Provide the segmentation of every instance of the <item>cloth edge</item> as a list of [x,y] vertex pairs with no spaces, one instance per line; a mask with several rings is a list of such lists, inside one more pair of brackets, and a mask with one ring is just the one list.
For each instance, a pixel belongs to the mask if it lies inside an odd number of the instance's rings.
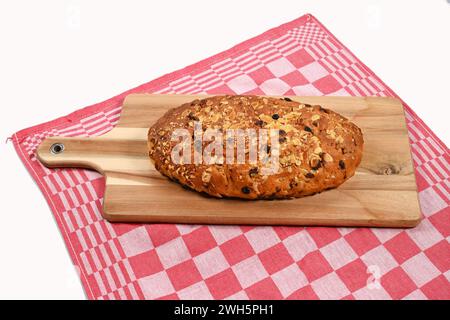
[[20,143],[16,134],[14,134],[12,141],[17,154],[20,159],[24,165],[29,174],[36,183],[37,186],[46,200],[49,207],[55,217],[55,220],[57,224],[61,234],[66,244],[66,247],[73,264],[77,267],[79,271],[78,276],[82,283],[82,287],[84,292],[86,296],[89,300],[95,299],[92,289],[87,279],[87,275],[84,274],[83,269],[80,262],[78,261],[76,253],[67,231],[64,226],[63,222],[62,222],[57,210],[56,205],[52,200],[49,191],[46,186],[41,180],[39,176],[35,171],[27,158],[20,147]]
[[52,200],[48,189],[35,171],[32,165],[20,146],[21,141],[24,137],[46,128],[58,126],[71,122],[71,118],[83,118],[84,115],[106,107],[112,107],[119,106],[122,102],[124,97],[131,92],[140,89],[149,89],[157,83],[160,84],[174,79],[180,74],[192,71],[211,64],[229,54],[244,50],[263,37],[271,34],[275,32],[280,32],[289,28],[293,25],[300,25],[311,19],[321,27],[325,32],[345,49],[349,51],[362,66],[373,76],[385,86],[388,91],[402,102],[405,108],[415,116],[415,120],[419,122],[426,131],[432,137],[448,152],[448,148],[415,113],[393,90],[388,86],[368,67],[343,44],[321,23],[312,14],[305,14],[305,15],[271,29],[221,52],[198,62],[172,72],[166,74],[148,82],[128,90],[101,102],[93,104],[61,117],[27,128],[20,130],[13,135],[13,144],[15,149],[26,168],[29,173],[35,181],[45,198],[53,214],[57,216],[55,219],[60,229],[64,239],[70,255],[73,263],[80,269],[80,279],[87,298],[91,300],[96,298],[78,259],[69,236],[59,215],[55,204]]

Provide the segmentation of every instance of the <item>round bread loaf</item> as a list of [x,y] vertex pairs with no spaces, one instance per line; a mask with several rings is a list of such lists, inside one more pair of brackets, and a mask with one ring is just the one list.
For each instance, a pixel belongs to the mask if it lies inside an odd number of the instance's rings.
[[[170,110],[149,129],[148,137],[149,155],[158,171],[173,180],[192,189],[217,197],[234,197],[248,199],[276,199],[306,196],[334,188],[353,176],[362,158],[363,138],[361,130],[354,124],[339,114],[324,108],[296,102],[288,98],[270,98],[254,96],[215,96],[190,102]],[[230,163],[226,160],[228,155],[237,154],[237,143],[224,139],[232,145],[230,150],[224,145],[222,154],[218,152],[212,154],[214,162],[189,163],[180,161],[174,162],[172,154],[180,140],[172,138],[174,130],[181,129],[190,134],[185,141],[192,153],[202,154],[210,142],[204,141],[196,141],[196,122],[201,124],[200,131],[205,133],[208,128],[224,134],[231,129],[253,129],[258,132],[276,130],[278,142],[274,144],[270,135],[265,144],[258,144],[260,153],[267,152],[267,158],[258,156],[257,161],[248,161],[237,163]],[[267,160],[270,156],[277,161],[277,169],[267,174]],[[250,158],[248,145],[253,138],[246,137],[246,159]]]

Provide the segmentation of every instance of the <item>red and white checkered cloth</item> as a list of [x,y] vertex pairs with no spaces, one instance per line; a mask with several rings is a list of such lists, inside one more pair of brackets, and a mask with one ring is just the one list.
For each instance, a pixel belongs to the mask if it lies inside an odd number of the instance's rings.
[[145,84],[106,101],[89,107],[62,118],[18,132],[12,137],[18,154],[44,194],[55,216],[73,261],[80,271],[80,277],[89,299],[373,299],[450,299],[450,255],[450,158],[448,149],[414,113],[409,107],[405,107],[422,211],[424,218],[418,227],[404,230],[398,229],[291,227],[212,226],[159,224],[110,224],[101,217],[104,183],[103,177],[92,171],[77,169],[50,170],[42,166],[35,158],[36,148],[45,137],[57,135],[70,136],[96,136],[110,131],[120,118],[121,104],[126,94],[140,92],[173,94],[178,93],[298,95],[397,96],[342,44],[312,15],[305,16],[271,30],[208,59]]

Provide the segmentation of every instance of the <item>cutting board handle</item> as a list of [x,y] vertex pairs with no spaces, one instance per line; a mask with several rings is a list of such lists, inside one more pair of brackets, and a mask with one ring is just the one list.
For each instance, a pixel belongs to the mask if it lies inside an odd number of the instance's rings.
[[102,162],[100,157],[99,159],[99,151],[105,148],[100,148],[109,142],[96,137],[92,138],[78,137],[60,137],[56,136],[47,138],[41,143],[37,150],[37,157],[45,166],[50,168],[63,167],[78,167],[92,169],[97,171],[103,174]]
[[148,157],[147,136],[148,128],[115,128],[115,129],[101,136],[93,137],[60,137],[56,136],[45,139],[37,149],[37,157],[45,166],[50,168],[63,167],[72,167],[92,169],[104,175],[108,172],[113,173],[125,173],[145,176],[149,176],[154,170]]

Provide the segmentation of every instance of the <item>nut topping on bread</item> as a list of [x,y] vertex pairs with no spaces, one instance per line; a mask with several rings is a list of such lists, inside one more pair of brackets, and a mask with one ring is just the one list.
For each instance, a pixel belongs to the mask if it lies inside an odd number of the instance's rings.
[[289,98],[272,98],[253,96],[214,96],[184,104],[169,111],[150,128],[148,135],[149,154],[155,165],[156,169],[169,178],[197,191],[216,197],[234,197],[248,199],[276,199],[306,196],[334,188],[353,176],[362,158],[363,138],[361,130],[353,123],[331,110],[294,101]]

